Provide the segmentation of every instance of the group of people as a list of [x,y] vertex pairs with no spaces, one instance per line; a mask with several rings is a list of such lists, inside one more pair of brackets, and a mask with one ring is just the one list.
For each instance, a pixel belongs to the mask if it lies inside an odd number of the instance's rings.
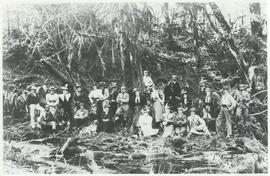
[[29,114],[31,127],[34,129],[49,129],[55,134],[58,129],[67,127],[72,130],[78,128],[89,127],[88,129],[94,134],[102,131],[110,133],[124,129],[135,135],[144,137],[156,135],[160,135],[166,137],[181,136],[185,136],[189,137],[193,134],[209,136],[213,132],[221,133],[224,121],[226,125],[227,137],[232,136],[232,111],[236,110],[236,117],[240,119],[248,113],[248,106],[246,103],[250,100],[249,93],[245,90],[247,86],[243,84],[239,84],[239,90],[232,95],[229,91],[228,85],[223,87],[221,98],[218,98],[218,93],[212,91],[210,87],[206,85],[204,81],[200,82],[199,102],[195,109],[195,102],[190,99],[190,91],[188,87],[181,87],[175,74],[168,83],[160,82],[154,84],[147,70],[145,70],[143,78],[143,89],[135,88],[129,91],[124,85],[119,88],[116,82],[112,82],[108,85],[104,82],[92,85],[91,91],[87,92],[83,85],[77,84],[73,87],[67,84],[61,87],[61,93],[57,93],[56,87],[43,85],[32,85],[26,90],[16,91],[12,88],[6,91],[4,95],[4,110],[9,113],[12,111],[15,118],[20,118]]

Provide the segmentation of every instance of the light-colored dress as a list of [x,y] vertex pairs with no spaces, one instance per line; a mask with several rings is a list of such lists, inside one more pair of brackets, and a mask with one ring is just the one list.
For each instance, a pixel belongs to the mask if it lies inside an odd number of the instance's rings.
[[151,116],[143,114],[143,115],[140,116],[138,121],[138,125],[141,127],[142,134],[143,132],[144,137],[155,135],[158,133],[159,129],[154,129],[152,128],[152,124],[153,118]]
[[159,91],[154,89],[152,93],[151,94],[151,95],[153,102],[154,116],[155,122],[161,122],[163,109],[163,103],[160,101],[163,101],[164,97],[163,93],[159,92]]

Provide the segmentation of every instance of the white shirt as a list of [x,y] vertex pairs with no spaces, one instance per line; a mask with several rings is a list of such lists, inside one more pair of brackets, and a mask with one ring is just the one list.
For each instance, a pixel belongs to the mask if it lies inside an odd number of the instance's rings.
[[92,90],[89,95],[90,96],[88,96],[90,101],[93,103],[93,100],[91,99],[95,99],[102,98],[103,97],[102,92],[102,90],[100,89],[95,89],[97,90]]
[[234,107],[236,106],[236,102],[232,96],[228,93],[227,93],[223,95],[222,94],[221,101],[221,105],[225,105],[229,106]]
[[144,86],[148,87],[152,85],[153,83],[153,82],[150,76],[143,76],[143,78]]

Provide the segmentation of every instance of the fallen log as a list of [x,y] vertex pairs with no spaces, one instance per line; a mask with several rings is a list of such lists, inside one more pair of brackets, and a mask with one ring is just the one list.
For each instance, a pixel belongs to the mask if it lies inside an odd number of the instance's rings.
[[51,64],[45,59],[41,59],[41,61],[40,61],[50,73],[51,73],[57,78],[65,84],[68,84],[73,85],[73,82],[70,80],[61,72]]

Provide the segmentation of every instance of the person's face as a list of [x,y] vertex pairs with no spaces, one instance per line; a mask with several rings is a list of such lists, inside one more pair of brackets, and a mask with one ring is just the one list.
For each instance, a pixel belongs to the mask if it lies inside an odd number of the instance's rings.
[[91,108],[93,113],[96,113],[97,110],[97,106],[96,108],[95,106]]
[[175,131],[175,132],[178,136],[181,132],[179,128],[176,128]]
[[45,111],[48,112],[49,111],[49,107],[45,107]]
[[80,105],[80,109],[84,109],[84,106],[82,105]]
[[187,94],[183,94],[183,97],[186,98],[187,98]]
[[63,94],[67,94],[69,92],[67,90],[63,90]]
[[95,84],[93,87],[93,90],[96,90],[97,88],[97,86]]
[[146,76],[148,76],[149,72],[148,74],[148,71],[145,71],[144,74]]
[[190,115],[191,113],[191,115],[195,115],[195,111],[191,111]]
[[79,92],[82,90],[81,87],[78,87],[77,90]]
[[136,91],[135,94],[137,96],[139,96],[140,92],[138,91]]
[[121,90],[122,93],[125,93],[126,91],[125,87],[124,89],[123,87]]
[[178,109],[178,114],[182,115],[181,114],[183,113],[182,109]]
[[54,91],[52,90],[51,89],[50,94],[54,94]]
[[172,78],[173,81],[176,81],[177,79],[176,75],[175,77],[174,75]]

